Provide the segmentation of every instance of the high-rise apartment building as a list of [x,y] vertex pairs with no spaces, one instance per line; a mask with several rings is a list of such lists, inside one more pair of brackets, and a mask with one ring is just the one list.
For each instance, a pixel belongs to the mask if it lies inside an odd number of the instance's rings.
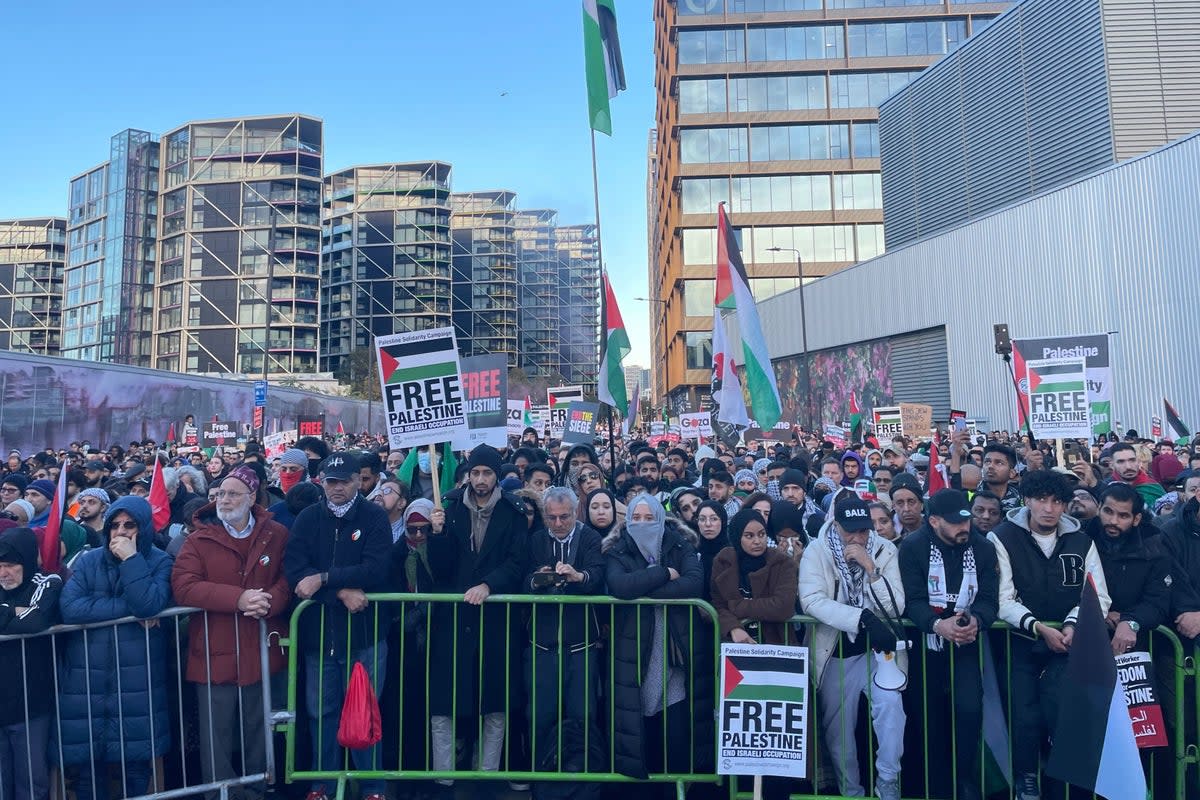
[[451,240],[451,166],[443,162],[412,162],[353,167],[325,176],[323,200],[320,369],[335,372],[353,350],[373,347],[373,337],[451,324],[452,297]]
[[741,249],[755,295],[763,299],[799,284],[798,256],[808,280],[882,253],[884,237],[879,169],[878,104],[1010,4],[948,0],[654,0],[657,106],[652,171],[650,276],[654,346],[656,397],[678,412],[704,403],[710,379],[716,206],[723,200],[741,237]]
[[552,377],[560,372],[559,342],[559,256],[556,246],[557,210],[520,210],[514,219],[518,264],[519,291],[518,296],[519,360],[521,368],[529,375]]
[[569,384],[581,384],[588,395],[596,390],[599,355],[600,322],[599,317],[600,266],[595,224],[590,224],[561,226],[556,229],[556,248],[558,255],[558,291],[559,371]]
[[506,354],[510,365],[516,365],[518,352],[518,266],[515,215],[515,194],[509,190],[451,193],[453,256],[453,322],[461,355]]
[[60,349],[62,292],[66,254],[66,220],[60,217],[0,220],[0,351],[14,351],[48,355],[59,355]]
[[161,185],[158,212],[159,243],[153,367],[187,372],[259,375],[309,373],[317,371],[318,304],[323,128],[321,120],[301,114],[191,122],[164,135],[161,146]]
[[154,319],[154,293],[159,162],[159,140],[154,134],[129,128],[111,137],[109,160],[70,180],[67,232],[69,242],[62,320],[62,355],[70,358],[145,367],[151,366]]

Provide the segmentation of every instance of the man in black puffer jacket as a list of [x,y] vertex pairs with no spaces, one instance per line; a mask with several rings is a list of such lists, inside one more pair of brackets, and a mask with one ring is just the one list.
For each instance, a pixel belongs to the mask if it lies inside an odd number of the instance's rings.
[[[4,738],[0,751],[0,797],[22,800],[45,797],[49,787],[46,755],[54,700],[54,661],[49,635],[0,644],[0,729]],[[0,532],[0,635],[28,635],[44,631],[57,621],[62,581],[58,575],[37,573],[37,539],[31,528],[19,527]]]

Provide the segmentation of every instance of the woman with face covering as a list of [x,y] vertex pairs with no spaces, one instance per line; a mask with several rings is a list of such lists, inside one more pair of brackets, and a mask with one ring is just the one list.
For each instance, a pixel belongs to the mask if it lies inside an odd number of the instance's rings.
[[583,500],[584,522],[605,537],[624,523],[624,514],[619,512],[620,507],[613,492],[605,488],[598,488],[588,493]]
[[[635,605],[615,607],[612,628],[615,771],[637,778],[669,771],[700,771],[712,768],[713,747],[703,743],[692,752],[690,742],[709,743],[715,734],[711,709],[714,698],[712,643],[707,634],[707,616],[686,605],[662,606]],[[696,534],[668,515],[655,496],[642,494],[632,500],[625,524],[604,538],[607,584],[611,595],[621,600],[699,598],[702,594],[703,571],[695,550]],[[666,784],[648,784],[635,789],[643,797],[665,797],[673,793]]]

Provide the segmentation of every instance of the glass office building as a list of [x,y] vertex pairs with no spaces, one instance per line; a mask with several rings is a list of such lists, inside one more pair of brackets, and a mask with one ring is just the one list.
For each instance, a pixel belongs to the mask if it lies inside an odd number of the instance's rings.
[[336,371],[353,350],[373,347],[373,337],[451,324],[451,166],[443,161],[356,166],[326,176],[322,201],[321,371]]
[[319,257],[322,175],[322,121],[302,114],[191,122],[163,136],[161,148],[161,186],[158,211],[159,245],[153,367],[167,370],[206,373],[256,375],[310,373],[317,371]]
[[66,256],[66,220],[60,217],[0,220],[0,350],[52,355],[60,355],[61,309],[64,271]]
[[755,294],[760,300],[796,286],[801,281],[796,258],[803,260],[805,280],[831,273],[883,252],[883,220],[879,168],[878,104],[1010,4],[935,0],[654,0],[657,108],[651,158],[650,278],[654,340],[656,397],[677,413],[706,404],[710,379],[717,205],[723,201],[741,238],[741,249]]
[[154,318],[153,293],[159,171],[159,138],[146,131],[128,129],[111,137],[110,160],[70,180],[67,231],[69,243],[62,316],[62,356],[78,359],[145,367],[151,366]]

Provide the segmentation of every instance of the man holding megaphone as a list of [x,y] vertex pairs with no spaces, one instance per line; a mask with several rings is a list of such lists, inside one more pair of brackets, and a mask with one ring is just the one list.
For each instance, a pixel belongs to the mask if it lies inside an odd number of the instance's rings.
[[900,690],[905,682],[904,642],[897,639],[904,632],[899,623],[905,601],[895,546],[874,532],[868,504],[852,493],[834,504],[833,513],[801,560],[799,591],[803,612],[818,620],[811,643],[814,673],[824,737],[838,778],[840,793],[846,796],[864,796],[858,761],[855,730],[860,693],[868,696],[877,745],[875,792],[882,800],[899,800],[900,765],[906,720]]

